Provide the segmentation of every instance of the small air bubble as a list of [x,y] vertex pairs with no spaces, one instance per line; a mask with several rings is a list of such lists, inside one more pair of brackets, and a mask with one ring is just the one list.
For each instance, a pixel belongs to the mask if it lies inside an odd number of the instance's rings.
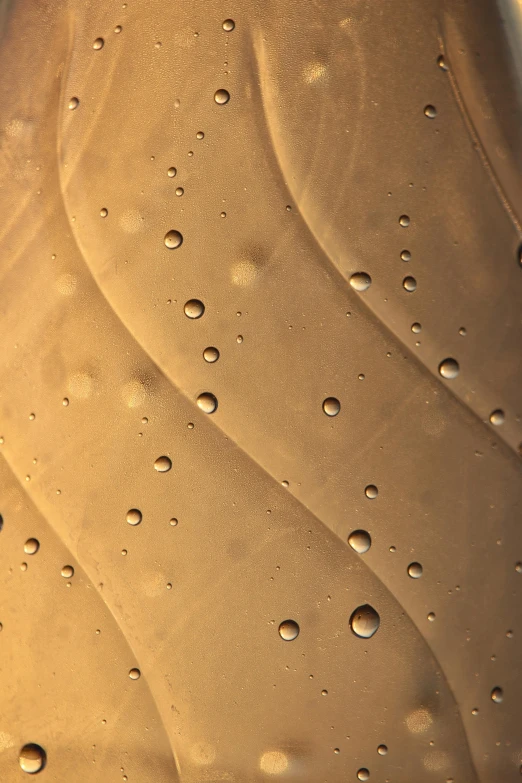
[[365,494],[367,498],[371,499],[375,499],[378,495],[378,490],[377,486],[373,485],[368,485],[365,489]]
[[403,250],[400,255],[401,259],[406,262],[410,261],[411,259],[411,252],[408,250]]
[[62,401],[62,404],[64,407],[68,407],[69,405],[69,400],[66,396]]
[[496,426],[499,426],[503,424],[505,420],[505,415],[501,408],[493,411],[490,415],[489,419],[490,423]]
[[327,416],[332,417],[337,416],[340,411],[341,407],[340,402],[337,398],[333,397],[327,397],[323,402],[322,407],[324,412]]
[[369,770],[366,768],[362,768],[358,770],[357,774],[357,778],[361,781],[366,781],[369,779],[370,775]]
[[417,284],[416,280],[413,276],[408,276],[404,278],[403,282],[403,286],[405,290],[409,292],[413,292],[416,290]]
[[369,533],[364,530],[355,530],[348,536],[348,542],[352,549],[359,554],[367,553],[371,546],[371,538]]
[[35,774],[41,771],[44,767],[46,763],[46,754],[44,750],[40,745],[33,743],[28,743],[21,748],[19,756],[19,764],[22,770],[30,774]]
[[204,139],[204,132],[200,131],[199,131],[196,133],[196,137],[199,141],[200,140]]
[[103,219],[104,218],[108,216],[108,209],[106,208],[101,208],[100,211],[100,215]]
[[379,755],[386,755],[388,752],[388,748],[386,745],[382,744],[378,746],[377,751]]
[[93,42],[93,49],[97,50],[101,50],[103,48],[104,44],[104,39],[100,37]]
[[242,335],[238,335],[236,338],[236,342],[239,344],[241,344],[242,343],[244,338],[243,337]]
[[204,349],[203,354],[204,360],[209,363],[215,363],[219,359],[220,355],[219,350],[214,347],[208,347]]
[[29,416],[29,420],[31,421],[35,420],[35,414],[33,413],[32,412]]
[[202,317],[205,311],[205,307],[203,303],[199,300],[195,299],[191,299],[186,302],[184,306],[184,311],[186,316],[191,319],[198,319]]
[[399,224],[403,227],[408,227],[410,224],[410,219],[408,215],[401,215],[399,219]]
[[421,577],[423,573],[423,568],[421,564],[417,562],[413,562],[408,566],[407,571],[408,575],[413,579],[417,579]]
[[498,687],[496,687],[492,690],[491,695],[491,699],[496,703],[501,703],[503,700],[503,692],[502,688]]
[[292,641],[296,639],[299,634],[300,630],[299,626],[297,622],[293,620],[287,620],[282,622],[279,626],[279,633],[282,639],[286,641]]
[[78,106],[80,102],[78,98],[77,97],[73,97],[69,100],[68,107],[71,110],[75,110]]
[[437,114],[436,108],[432,105],[429,105],[425,106],[424,111],[425,116],[431,119],[435,118]]
[[215,102],[219,105],[223,105],[227,104],[230,99],[230,95],[228,91],[224,89],[219,89],[214,93],[214,98]]
[[230,19],[225,19],[227,20],[224,20],[222,25],[223,29],[227,32],[232,32],[235,28],[235,24],[234,20]]
[[35,538],[29,538],[24,545],[24,551],[26,554],[33,555],[38,552],[40,546],[39,541]]
[[467,332],[466,328],[465,327],[461,327],[459,330],[459,335],[462,336],[466,336]]
[[140,678],[141,674],[140,670],[137,668],[131,668],[128,675],[130,679],[134,680],[138,680]]
[[140,524],[142,520],[142,514],[139,509],[133,508],[128,511],[126,515],[126,520],[128,524],[132,526],[136,526]]
[[437,59],[437,63],[440,68],[444,71],[448,71],[448,66],[445,59],[443,55],[440,55]]
[[169,178],[171,178],[175,177],[177,173],[177,169],[175,167],[171,167],[167,170],[167,174]]
[[357,291],[360,292],[366,291],[370,286],[372,281],[370,275],[364,272],[358,272],[353,274],[352,274],[349,281],[352,288]]
[[427,617],[428,621],[433,622],[436,618],[436,617],[435,613],[431,612],[427,615]]
[[61,576],[67,579],[69,579],[73,577],[74,573],[74,568],[69,565],[65,565],[61,570]]
[[211,414],[215,412],[218,406],[218,402],[216,396],[209,392],[204,392],[198,396],[196,401],[198,406],[203,412],[207,414]]
[[421,332],[421,330],[422,328],[420,323],[416,322],[414,323],[413,323],[411,327],[411,331],[416,334]]
[[172,467],[172,463],[171,459],[167,456],[161,456],[156,459],[154,463],[154,467],[157,472],[168,472]]
[[452,358],[447,358],[441,362],[438,369],[440,375],[446,379],[454,379],[458,376],[460,369],[458,362]]
[[379,615],[374,608],[367,604],[358,607],[352,614],[350,620],[350,625],[351,629],[355,635],[361,638],[371,638],[378,630],[380,623],[380,619]]
[[121,33],[122,31],[122,27],[121,25],[117,25],[114,29],[114,33],[117,34]]
[[175,249],[181,246],[183,242],[183,238],[181,233],[176,230],[170,230],[165,234],[164,240],[165,246],[169,249]]
[[184,189],[181,187],[177,187],[175,191],[175,195],[179,197],[183,196],[184,194]]

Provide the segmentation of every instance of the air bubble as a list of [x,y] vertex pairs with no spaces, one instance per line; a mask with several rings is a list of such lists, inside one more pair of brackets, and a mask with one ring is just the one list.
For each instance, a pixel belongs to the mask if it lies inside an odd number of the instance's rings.
[[184,189],[181,187],[177,187],[175,191],[175,195],[179,197],[183,196],[184,194]]
[[299,624],[295,621],[290,619],[282,622],[279,626],[279,633],[282,639],[286,641],[292,641],[296,639],[300,632]]
[[371,545],[371,538],[368,532],[364,530],[355,530],[350,534],[348,538],[348,542],[352,549],[359,554],[366,553],[370,549]]
[[377,749],[377,753],[380,755],[386,755],[388,752],[388,748],[386,745],[382,744],[380,745],[379,745]]
[[403,250],[400,255],[401,259],[406,262],[410,261],[411,259],[411,252],[408,250]]
[[362,781],[366,781],[369,779],[370,775],[369,770],[366,768],[362,768],[358,770],[357,775],[358,780]]
[[76,97],[72,97],[69,102],[67,107],[71,110],[75,110],[78,106],[80,102],[78,98]]
[[225,19],[227,20],[224,20],[222,25],[223,29],[227,32],[232,32],[235,28],[235,24],[234,20],[230,19]]
[[448,71],[448,66],[445,59],[443,55],[440,55],[437,59],[437,63],[440,68],[444,71]]
[[130,679],[134,680],[138,680],[140,678],[141,674],[140,670],[137,668],[131,668],[128,675]]
[[413,579],[417,579],[421,577],[423,573],[423,568],[421,564],[417,562],[413,562],[408,566],[407,571],[408,575]]
[[173,526],[177,526],[178,524],[178,519],[176,518],[171,518],[170,521],[170,525]]
[[424,111],[425,116],[431,119],[435,118],[437,116],[437,112],[436,108],[432,105],[429,105],[425,106]]
[[358,272],[353,274],[352,274],[349,281],[352,288],[357,291],[360,292],[366,291],[370,286],[372,281],[370,275],[364,272]]
[[219,105],[223,105],[227,104],[230,99],[230,95],[228,91],[224,89],[219,89],[214,93],[214,98],[215,102]]
[[366,604],[355,609],[350,618],[350,626],[353,633],[360,638],[371,638],[378,630],[380,623],[380,619],[379,615],[374,608]]
[[408,215],[401,215],[399,219],[399,224],[403,227],[408,227],[410,224],[410,219]]
[[503,700],[503,692],[502,688],[498,687],[496,687],[492,690],[491,695],[491,699],[496,703],[501,703]]
[[39,541],[35,538],[29,538],[24,545],[24,551],[26,554],[33,555],[37,553],[39,549],[40,545]]
[[199,319],[203,315],[205,311],[205,307],[203,303],[199,300],[195,299],[191,299],[185,303],[184,308],[185,315],[189,318],[194,319]]
[[242,343],[244,338],[243,337],[242,335],[238,335],[236,338],[236,342],[239,344],[241,344]]
[[139,525],[142,520],[142,514],[139,509],[133,508],[128,511],[126,515],[126,520],[129,525],[134,526]]
[[460,369],[458,362],[452,358],[447,358],[441,362],[438,369],[440,375],[446,379],[454,379],[458,376]]
[[156,471],[161,472],[168,472],[172,467],[172,463],[171,459],[167,456],[159,456],[154,463],[154,467]]
[[499,426],[503,424],[505,420],[505,415],[503,410],[497,409],[491,413],[489,419],[490,423],[496,426]]
[[103,219],[104,218],[108,216],[108,209],[106,208],[101,208],[100,211],[100,215]]
[[365,493],[366,497],[370,499],[374,499],[376,498],[378,494],[378,490],[377,486],[373,485],[368,485],[365,489]]
[[122,31],[122,27],[121,25],[117,25],[114,29],[114,33],[117,34],[121,33]]
[[517,573],[522,573],[522,562],[517,562],[515,566],[515,569]]
[[19,764],[22,770],[30,774],[35,774],[41,771],[44,767],[46,763],[46,754],[44,750],[40,745],[33,743],[28,743],[21,748],[19,756]]
[[462,336],[466,336],[467,332],[466,328],[465,327],[461,327],[459,330],[459,335]]
[[165,246],[169,249],[175,249],[181,246],[183,242],[183,238],[181,233],[176,230],[170,230],[165,234],[164,240]]
[[204,137],[204,132],[200,131],[199,130],[196,134],[196,138],[199,140],[202,140]]
[[93,43],[93,49],[97,50],[101,50],[103,48],[104,44],[104,40],[102,37],[98,37]]
[[340,411],[341,406],[340,402],[337,398],[333,397],[327,397],[323,402],[322,407],[324,412],[327,416],[332,417],[337,416]]
[[61,570],[61,576],[68,579],[73,577],[74,575],[74,568],[70,565],[65,565]]
[[214,363],[219,359],[220,355],[219,350],[214,347],[206,347],[203,352],[203,356],[206,362],[210,363]]
[[171,167],[167,170],[167,174],[169,178],[171,178],[175,177],[177,173],[177,169],[175,167]]
[[411,331],[416,334],[421,332],[421,330],[422,328],[420,323],[416,322],[414,323],[413,323],[411,327]]
[[403,282],[403,286],[405,290],[409,292],[413,292],[416,290],[417,284],[416,280],[413,276],[408,276],[404,278]]
[[436,616],[434,612],[430,612],[427,616],[428,621],[433,622],[436,618]]
[[196,401],[198,406],[204,413],[209,414],[214,413],[218,406],[218,402],[216,396],[209,392],[204,392],[198,396]]

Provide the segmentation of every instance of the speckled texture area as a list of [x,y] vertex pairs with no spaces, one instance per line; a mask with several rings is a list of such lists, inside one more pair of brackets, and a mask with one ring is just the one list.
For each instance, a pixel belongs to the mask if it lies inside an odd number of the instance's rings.
[[522,534],[520,525],[522,416],[521,122],[520,83],[502,16],[510,2],[414,0],[216,2],[13,0],[0,6],[0,272],[1,288],[0,487],[0,780],[21,783],[33,770],[43,782],[229,783],[286,782],[493,783],[521,780]]

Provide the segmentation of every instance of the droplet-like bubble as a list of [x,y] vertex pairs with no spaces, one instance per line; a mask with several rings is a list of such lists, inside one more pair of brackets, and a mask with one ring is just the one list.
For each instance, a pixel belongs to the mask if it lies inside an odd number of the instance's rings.
[[232,32],[235,28],[235,24],[234,20],[230,19],[225,19],[227,20],[224,20],[222,25],[223,29],[227,32]]
[[196,138],[199,140],[202,140],[204,137],[204,132],[200,131],[199,130],[196,134]]
[[440,375],[446,379],[454,379],[458,376],[460,369],[458,362],[452,358],[447,358],[440,363],[439,367],[439,371]]
[[503,700],[503,692],[502,688],[498,687],[496,687],[492,690],[491,695],[491,699],[496,703],[501,703]]
[[167,456],[163,455],[163,456],[158,457],[154,463],[154,467],[156,471],[161,472],[168,472],[172,467],[172,463],[171,459]]
[[371,545],[371,538],[368,532],[364,530],[355,530],[350,534],[348,538],[348,542],[354,551],[355,551],[359,554],[365,553],[370,549]]
[[403,250],[400,255],[401,259],[406,262],[410,261],[411,259],[411,252],[408,250]]
[[62,404],[64,407],[68,407],[69,403],[69,399],[66,397],[62,399]]
[[296,639],[299,634],[300,630],[298,623],[295,621],[290,619],[282,622],[279,626],[279,633],[282,639],[286,641],[292,641]]
[[220,354],[218,349],[214,347],[207,347],[203,352],[203,356],[206,362],[211,363],[216,362],[219,358]]
[[459,330],[459,335],[462,336],[466,336],[467,332],[466,328],[465,327],[461,327]]
[[171,167],[167,170],[167,174],[169,178],[171,178],[175,177],[177,173],[177,169],[175,167]]
[[24,551],[26,554],[33,555],[38,552],[40,546],[39,541],[35,538],[29,538],[24,545]]
[[216,396],[209,392],[204,392],[197,397],[197,404],[200,409],[205,413],[210,414],[214,413],[218,406],[218,402]]
[[403,227],[408,227],[410,224],[410,219],[408,215],[401,215],[399,219],[399,224]]
[[230,95],[228,91],[224,89],[219,89],[214,93],[214,98],[215,102],[219,105],[223,105],[227,104],[230,99]]
[[352,288],[357,291],[360,292],[366,291],[370,287],[372,280],[370,275],[364,272],[358,272],[353,274],[352,274],[349,281]]
[[366,604],[355,609],[350,618],[350,625],[351,629],[355,635],[361,638],[371,638],[378,630],[380,623],[380,617],[374,608]]
[[362,768],[358,770],[357,775],[358,780],[362,781],[366,781],[369,779],[370,775],[369,770],[366,768]]
[[435,613],[434,612],[430,612],[427,616],[428,621],[432,622],[435,621],[436,617]]
[[19,765],[24,772],[31,774],[35,774],[39,772],[44,768],[46,761],[46,754],[44,750],[40,745],[33,743],[28,743],[21,748],[19,756]]
[[78,106],[80,102],[78,98],[76,97],[72,97],[69,102],[67,107],[71,110],[75,110]]
[[100,215],[103,219],[104,218],[108,216],[108,209],[106,208],[101,208],[100,211]]
[[61,576],[68,579],[73,577],[74,573],[74,568],[70,565],[65,565],[61,570]]
[[175,195],[179,197],[183,196],[184,194],[184,189],[181,187],[177,187],[175,191]]
[[375,499],[378,495],[378,490],[377,486],[373,485],[368,485],[365,489],[365,494],[367,498],[371,499]]
[[443,55],[440,55],[437,59],[437,63],[440,68],[444,71],[448,71],[448,66],[445,59]]
[[337,398],[333,397],[327,397],[323,402],[322,406],[325,414],[330,417],[337,416],[340,411],[341,406],[340,402]]
[[131,526],[135,526],[140,524],[142,520],[142,514],[139,509],[133,508],[128,511],[126,516],[126,520]]
[[432,105],[429,105],[425,106],[424,111],[425,116],[431,119],[436,118],[437,114],[436,108]]
[[382,744],[378,746],[377,751],[379,755],[386,755],[388,752],[388,747],[384,744]]
[[116,34],[120,34],[122,31],[122,27],[121,25],[117,25],[114,29],[114,33]]
[[403,286],[405,290],[409,292],[413,292],[416,290],[417,284],[416,280],[413,276],[408,276],[404,278],[403,282]]
[[493,425],[498,426],[502,425],[505,420],[505,415],[503,410],[497,409],[490,414],[489,420]]
[[131,668],[129,671],[129,678],[133,680],[137,680],[140,678],[141,674],[140,670],[137,668]]
[[517,562],[515,566],[515,571],[516,569],[517,573],[522,573],[522,562]]
[[93,43],[93,49],[97,50],[101,50],[103,48],[104,44],[104,39],[101,37],[98,38],[97,37]]
[[183,243],[183,239],[182,235],[179,231],[175,230],[170,230],[165,234],[164,240],[165,246],[169,249],[176,249],[180,247]]
[[421,330],[422,328],[420,323],[416,322],[414,323],[413,323],[411,327],[411,331],[416,334],[421,332]]
[[191,299],[185,303],[184,308],[185,315],[189,318],[194,319],[201,318],[205,311],[204,303],[197,299]]
[[423,573],[423,568],[421,564],[417,562],[413,562],[408,566],[407,571],[409,576],[414,579],[417,579],[421,577]]

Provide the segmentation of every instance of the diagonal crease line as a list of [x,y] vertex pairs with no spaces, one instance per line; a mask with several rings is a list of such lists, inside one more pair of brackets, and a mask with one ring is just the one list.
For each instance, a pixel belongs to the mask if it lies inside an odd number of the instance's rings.
[[[49,520],[26,486],[17,475],[3,451],[1,451],[1,458],[7,466],[10,472],[25,496],[47,526],[55,535],[71,556],[72,559],[78,563],[83,571],[87,576],[92,587],[102,602],[107,608],[115,623],[132,657],[138,664],[141,672],[143,670],[138,657],[133,647],[129,641],[113,609],[97,586],[89,574],[87,569],[70,550],[63,537]],[[162,727],[169,746],[172,750],[173,756],[173,762],[176,769],[177,776],[176,780],[180,781],[180,770],[177,757],[171,745],[169,734],[166,728],[166,724],[157,705],[156,700],[145,675],[146,686]],[[119,708],[124,708],[122,703]]]

